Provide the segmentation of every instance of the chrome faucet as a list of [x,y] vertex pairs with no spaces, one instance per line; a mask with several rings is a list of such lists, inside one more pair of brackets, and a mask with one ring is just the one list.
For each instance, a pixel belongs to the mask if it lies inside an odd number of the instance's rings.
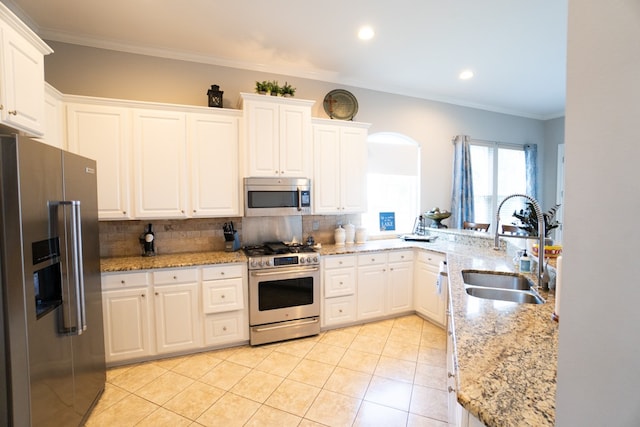
[[539,242],[538,249],[538,271],[537,275],[538,281],[538,288],[542,288],[544,290],[548,290],[548,279],[544,272],[544,253],[545,231],[545,223],[543,214],[539,204],[534,198],[524,194],[513,194],[506,197],[499,205],[496,214],[496,222],[494,242],[494,249],[499,249],[499,236],[503,236],[514,237],[510,235],[499,234],[500,211],[504,203],[511,198],[522,197],[530,201],[536,214],[538,221],[537,233]]

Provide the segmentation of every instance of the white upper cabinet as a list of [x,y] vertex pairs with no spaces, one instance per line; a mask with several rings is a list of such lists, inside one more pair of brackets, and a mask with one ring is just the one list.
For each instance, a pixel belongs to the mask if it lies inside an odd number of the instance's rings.
[[52,53],[52,49],[40,39],[5,6],[0,3],[0,46],[2,50],[0,57],[0,123],[33,136],[40,136],[44,135],[45,116],[44,55]]
[[185,113],[161,110],[154,110],[134,109],[133,116],[133,128],[135,205],[135,217],[141,219],[164,218],[186,218],[186,120]]
[[97,160],[98,194],[99,219],[104,220],[132,219],[131,204],[130,156],[131,144],[131,138],[130,109],[124,107],[101,105],[90,103],[67,103],[67,130],[69,151]]
[[188,144],[190,161],[191,187],[191,205],[190,216],[195,217],[228,216],[240,216],[239,195],[240,190],[239,167],[239,118],[221,114],[188,114],[187,119]]
[[312,145],[311,124],[311,107],[315,101],[302,100],[242,93],[245,129],[245,151],[244,155],[246,162],[245,176],[282,177],[310,177],[312,169],[311,149]]
[[314,212],[318,214],[345,213],[354,213],[366,211],[366,180],[367,156],[366,143],[368,132],[368,124],[345,122],[338,122],[326,120],[316,119],[313,126],[314,160]]
[[44,135],[36,139],[42,142],[61,149],[67,149],[67,142],[65,138],[65,116],[64,112],[65,108],[62,94],[51,86],[45,83],[44,114],[45,118]]

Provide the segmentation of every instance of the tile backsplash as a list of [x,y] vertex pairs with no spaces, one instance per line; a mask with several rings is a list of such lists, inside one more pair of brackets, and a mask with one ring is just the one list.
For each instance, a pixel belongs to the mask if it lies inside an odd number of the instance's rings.
[[[142,254],[142,246],[139,241],[140,236],[144,233],[147,224],[152,223],[155,236],[155,248],[157,254],[165,254],[191,252],[198,252],[224,250],[223,223],[232,221],[239,233],[242,243],[242,218],[237,216],[232,218],[215,218],[170,220],[101,221],[99,225],[100,241],[100,255],[104,258],[109,257],[136,256]],[[304,240],[311,234],[316,242],[327,244],[333,243],[334,230],[338,224],[345,224],[350,223],[358,227],[361,223],[360,214],[351,214],[347,215],[309,215],[303,216],[302,227]]]

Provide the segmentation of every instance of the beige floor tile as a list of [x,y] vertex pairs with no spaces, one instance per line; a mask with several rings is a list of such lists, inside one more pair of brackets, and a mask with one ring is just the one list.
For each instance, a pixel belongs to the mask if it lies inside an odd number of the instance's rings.
[[425,346],[421,346],[419,351],[418,358],[418,362],[428,364],[434,366],[446,367],[446,350],[442,349],[438,349]]
[[197,419],[206,410],[214,404],[218,399],[224,395],[225,391],[201,382],[196,381],[167,402],[164,407],[183,416],[192,420]]
[[445,331],[443,327],[441,326],[436,325],[430,322],[425,320],[422,327],[423,334],[428,334],[432,333],[439,334],[437,333],[443,334]]
[[345,352],[345,354],[338,364],[338,366],[371,374],[375,372],[376,367],[380,358],[378,355],[350,349]]
[[369,323],[362,326],[358,334],[363,335],[381,338],[387,338],[391,331],[392,325],[375,322],[373,323]]
[[318,423],[308,419],[302,419],[298,427],[325,427],[325,425]]
[[223,361],[221,359],[214,357],[207,353],[200,353],[184,359],[170,370],[193,379],[197,379],[201,377],[217,365]]
[[417,363],[416,372],[414,380],[414,384],[438,389],[443,390],[447,390],[447,370],[445,367],[431,366],[432,365]]
[[265,404],[275,408],[280,409],[299,416],[304,416],[319,393],[321,389],[313,386],[288,379],[285,379],[266,401]]
[[425,322],[423,319],[416,315],[411,315],[409,316],[405,316],[394,319],[394,323],[393,324],[394,328],[398,327],[399,328],[417,330],[421,331]]
[[121,400],[107,409],[95,416],[90,417],[86,424],[87,427],[110,427],[114,426],[123,427],[134,426],[144,418],[156,410],[158,406],[142,398],[132,394]]
[[375,371],[375,375],[406,382],[412,383],[414,378],[417,363],[409,361],[383,356],[381,356]]
[[421,337],[420,345],[423,346],[439,349],[446,350],[446,335],[444,331],[434,332],[429,332],[425,333],[424,330]]
[[255,369],[265,372],[283,377],[288,376],[302,359],[300,357],[285,353],[281,353],[276,349],[266,357],[261,363],[257,365]]
[[208,427],[216,427],[223,426],[227,427],[242,426],[254,415],[261,405],[253,401],[231,393],[227,393],[208,409],[196,420],[198,423]]
[[363,398],[371,380],[372,376],[369,374],[348,369],[339,367],[337,366],[325,384],[324,389],[354,397],[361,399]]
[[192,420],[190,420],[164,408],[161,407],[140,421],[135,427],[186,427],[192,425]]
[[408,411],[411,403],[412,384],[381,377],[375,376],[372,379],[364,398],[365,401],[372,402],[404,411]]
[[360,399],[347,396],[326,390],[322,390],[305,416],[305,418],[330,426],[340,427],[345,426],[351,426],[355,420],[361,401]]
[[420,329],[408,329],[394,326],[391,331],[388,338],[390,340],[397,341],[405,344],[409,344],[417,346],[419,345],[421,340],[422,335]]
[[190,358],[190,355],[181,356],[156,360],[150,363],[156,364],[155,365],[164,369],[170,370],[177,365]]
[[448,423],[440,421],[414,414],[409,413],[407,427],[450,427]]
[[306,354],[305,358],[308,359],[318,361],[329,364],[337,365],[343,356],[346,350],[345,348],[339,346],[331,345],[319,342]]
[[230,392],[258,402],[263,403],[280,384],[283,380],[283,378],[269,373],[253,370],[244,377],[235,385],[231,388]]
[[385,345],[387,340],[386,337],[384,338],[359,334],[353,341],[349,348],[350,349],[381,355]]
[[359,410],[353,427],[405,427],[407,423],[408,412],[396,409],[370,402],[364,401]]
[[244,347],[230,347],[228,348],[210,351],[205,353],[213,357],[220,359],[225,360],[230,356]]
[[227,391],[231,389],[238,381],[252,370],[248,368],[225,360],[217,365],[199,379],[200,381]]
[[327,331],[320,341],[322,343],[336,346],[345,348],[349,347],[357,335],[354,333],[347,332],[342,330]]
[[244,427],[297,427],[302,418],[278,409],[264,405],[263,404]]
[[318,387],[322,387],[333,371],[334,370],[334,366],[311,360],[303,359],[291,373],[288,377],[289,379]]
[[417,385],[414,384],[411,401],[410,412],[422,416],[442,421],[447,421],[448,415],[448,409],[447,392]]
[[405,360],[416,362],[418,357],[419,351],[419,346],[399,341],[394,341],[389,339],[385,345],[384,350],[383,348],[382,356],[390,357]]
[[138,365],[123,365],[125,366],[120,366],[114,367],[107,369],[106,374],[106,380],[110,382],[113,381],[116,377],[129,370],[133,368]]
[[164,374],[167,370],[156,365],[150,362],[151,363],[140,364],[131,369],[129,369],[114,378],[111,382],[115,385],[130,392],[134,392]]
[[122,389],[112,384],[107,382],[105,385],[105,389],[102,395],[92,411],[92,415],[95,415],[103,411],[124,398],[130,395],[130,392]]
[[194,380],[179,374],[169,371],[148,384],[139,389],[136,393],[139,396],[161,406],[194,382]]
[[300,339],[282,343],[277,347],[277,351],[299,357],[304,357],[315,345],[319,341],[307,339]]
[[247,347],[245,346],[240,349],[227,357],[227,361],[231,362],[251,368],[254,368],[268,356],[273,350],[273,348],[257,347]]

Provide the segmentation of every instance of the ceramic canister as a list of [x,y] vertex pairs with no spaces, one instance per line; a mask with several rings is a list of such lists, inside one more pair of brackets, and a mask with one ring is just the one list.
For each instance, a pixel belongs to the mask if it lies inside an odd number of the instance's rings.
[[334,232],[334,236],[335,244],[339,246],[344,245],[346,236],[345,235],[345,229],[343,229],[340,225]]
[[367,238],[367,229],[364,227],[359,227],[356,229],[355,238],[355,243],[358,244],[362,244],[366,242]]
[[345,232],[345,243],[348,244],[353,244],[355,239],[355,227],[353,224],[349,223],[348,224],[344,226]]

